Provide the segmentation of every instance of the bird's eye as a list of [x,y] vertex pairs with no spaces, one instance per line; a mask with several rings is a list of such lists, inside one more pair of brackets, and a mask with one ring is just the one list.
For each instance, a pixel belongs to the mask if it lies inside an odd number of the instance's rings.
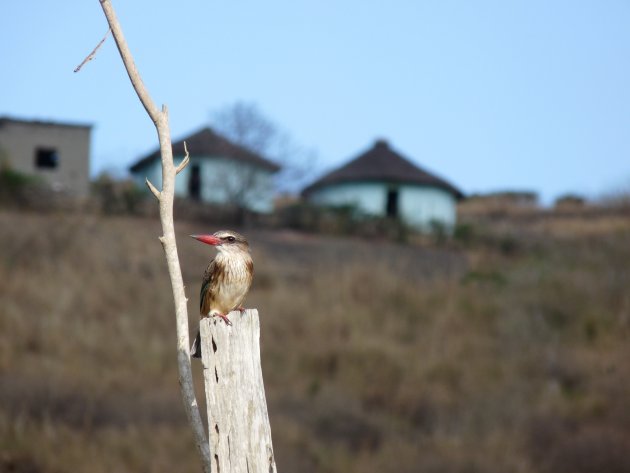
[[234,242],[236,240],[234,236],[228,236],[227,239],[230,242]]

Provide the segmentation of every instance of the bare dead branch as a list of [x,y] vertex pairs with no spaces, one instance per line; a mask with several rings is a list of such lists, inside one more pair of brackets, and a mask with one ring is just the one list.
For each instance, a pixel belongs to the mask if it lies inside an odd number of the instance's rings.
[[177,166],[176,170],[176,174],[178,174],[188,165],[190,160],[189,157],[189,153],[187,149],[187,145],[185,141],[184,142],[185,156],[181,163]]
[[110,0],[99,0],[112,32],[113,36],[131,82],[140,100],[156,127],[159,141],[162,165],[162,190],[159,194],[160,217],[163,233],[159,238],[164,250],[173,293],[176,320],[179,381],[186,414],[201,458],[204,472],[211,473],[211,455],[195,395],[191,369],[188,316],[184,285],[177,250],[173,218],[173,208],[176,170],[173,159],[167,108],[164,104],[161,111],[157,109],[146,88],[136,67]]
[[97,52],[104,42],[111,31],[111,27],[110,29],[109,27],[106,33],[101,40],[88,56],[75,68],[73,72],[76,73],[80,71],[83,66],[94,58]]
[[110,0],[99,0],[106,17],[125,67],[126,71],[139,98],[144,107],[156,126],[162,117],[150,96],[144,84],[138,71],[126,41],[113,7]]
[[157,190],[157,188],[147,179],[149,178],[145,178],[145,182],[147,186],[149,189],[158,200],[159,201],[161,197],[161,192]]

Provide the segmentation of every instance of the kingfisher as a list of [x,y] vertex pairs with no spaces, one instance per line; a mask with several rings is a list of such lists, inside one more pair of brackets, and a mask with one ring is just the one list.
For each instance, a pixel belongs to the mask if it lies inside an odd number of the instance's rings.
[[[229,326],[233,325],[228,318],[229,313],[234,310],[244,311],[242,303],[252,283],[254,271],[254,267],[250,252],[249,245],[245,237],[237,232],[229,230],[220,230],[213,234],[189,235],[199,241],[216,247],[218,251],[216,257],[211,260],[204,273],[200,293],[200,317],[218,317]],[[198,331],[191,349],[191,356],[195,358],[201,358],[201,347],[200,332]]]

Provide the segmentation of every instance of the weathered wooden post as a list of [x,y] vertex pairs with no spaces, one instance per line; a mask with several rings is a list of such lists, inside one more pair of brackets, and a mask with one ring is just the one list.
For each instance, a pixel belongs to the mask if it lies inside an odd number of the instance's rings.
[[251,309],[242,313],[235,311],[229,315],[233,326],[228,326],[217,318],[204,318],[200,324],[205,390],[207,402],[209,450],[213,453],[212,473],[276,473],[276,468],[274,456],[261,367],[260,348],[260,324],[257,310]]

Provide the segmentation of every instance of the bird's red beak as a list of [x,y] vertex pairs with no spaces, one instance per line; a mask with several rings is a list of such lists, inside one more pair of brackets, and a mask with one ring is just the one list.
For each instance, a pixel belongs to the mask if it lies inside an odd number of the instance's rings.
[[210,234],[206,235],[189,235],[193,238],[201,242],[211,245],[215,246],[221,244],[221,240],[215,236]]

